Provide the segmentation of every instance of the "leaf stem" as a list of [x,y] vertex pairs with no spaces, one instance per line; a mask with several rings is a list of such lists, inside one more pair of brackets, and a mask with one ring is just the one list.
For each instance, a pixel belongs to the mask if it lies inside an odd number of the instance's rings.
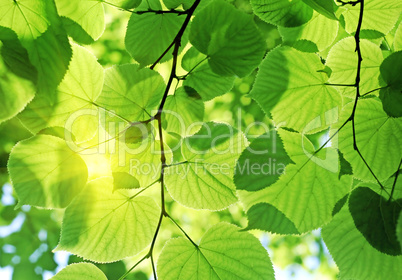
[[145,256],[136,263],[127,271],[117,280],[121,280],[125,278],[123,277],[125,277],[136,267],[143,261],[148,258],[149,258],[149,255],[147,255]]
[[392,187],[390,196],[388,201],[391,201],[396,185],[397,180],[400,172],[398,171],[401,169],[402,163],[402,157],[396,172],[394,181]]
[[198,246],[189,236],[179,224],[166,212],[165,211],[165,216],[169,218],[182,232],[191,243],[197,248],[198,248]]
[[143,192],[152,186],[156,183],[160,181],[160,178],[156,180],[141,190],[139,191],[135,194],[129,198],[130,200],[134,198],[139,195],[139,194]]
[[380,87],[369,91],[361,95],[360,94],[360,98],[365,96],[371,93],[379,90],[384,89],[388,87],[388,85],[384,87]]
[[180,77],[177,78],[180,80],[185,80],[187,76],[188,76],[200,65],[209,58],[207,55],[206,57],[197,63],[192,69],[188,71],[188,73]]
[[324,83],[324,85],[332,86],[336,86],[349,87],[355,87],[355,84],[336,84],[328,83]]

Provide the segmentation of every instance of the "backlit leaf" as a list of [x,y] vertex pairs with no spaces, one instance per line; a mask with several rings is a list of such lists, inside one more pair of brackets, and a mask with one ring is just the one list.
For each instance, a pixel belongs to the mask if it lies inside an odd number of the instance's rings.
[[[277,182],[264,189],[253,192],[240,191],[240,198],[246,209],[250,209],[254,205],[260,203],[268,203],[277,209],[280,216],[278,219],[283,220],[283,214],[293,223],[300,234],[318,228],[332,219],[332,210],[339,199],[349,192],[351,185],[351,176],[343,176],[338,181],[337,150],[330,148],[325,148],[309,160],[310,156],[308,150],[305,150],[304,160],[297,159],[297,164],[291,164],[286,167],[285,173],[281,176]],[[282,137],[286,148],[286,138]],[[304,150],[300,146],[297,149]]]
[[380,71],[382,79],[386,82],[386,88],[380,89],[380,98],[382,102],[384,111],[391,117],[402,117],[402,80],[399,73],[402,73],[402,50],[392,54],[386,58],[383,62],[380,67]]
[[[185,19],[185,15],[179,16],[175,14],[156,14],[152,13],[138,14],[133,13],[130,18],[125,39],[125,44],[128,51],[131,55],[141,66],[145,66],[154,63],[162,54],[173,41],[180,29]],[[161,61],[162,62],[166,61],[172,58],[173,47],[169,52],[165,54]],[[181,45],[183,46],[186,44],[185,37]],[[161,7],[156,8],[161,10]]]
[[157,267],[157,271],[161,280],[167,280],[174,279],[181,280],[197,278],[206,280],[219,279],[275,279],[272,264],[266,251],[262,246],[257,238],[247,232],[240,232],[236,226],[224,223],[220,223],[212,227],[205,233],[200,242],[199,246],[195,246],[189,241],[183,238],[172,239],[167,242],[158,260]]
[[153,199],[142,196],[133,197],[131,193],[127,190],[118,190],[113,192],[113,183],[111,177],[104,177],[89,182],[82,192],[69,206],[66,210],[64,215],[60,242],[58,246],[55,250],[59,251],[66,250],[90,260],[98,262],[113,262],[137,254],[150,244],[157,225],[159,214],[159,210],[157,205]]
[[75,263],[69,265],[60,271],[54,276],[49,279],[54,280],[107,280],[106,276],[104,275],[102,271],[93,264],[89,263]]
[[318,51],[322,51],[331,45],[337,35],[338,29],[338,22],[330,19],[316,12],[315,12],[310,20],[306,23],[302,25],[295,27],[278,27],[278,31],[280,32],[283,39],[285,43],[289,43],[296,47],[295,43],[299,42],[299,40],[307,40],[315,45],[316,45]]
[[380,252],[372,247],[358,230],[355,226],[353,219],[346,204],[327,226],[323,227],[322,233],[323,239],[340,271],[339,277],[349,279],[366,279],[370,280],[387,279],[392,279],[397,275],[401,275],[402,271],[402,257],[389,256]]
[[[399,17],[401,11],[402,5],[401,1],[395,0],[389,0],[385,1],[381,0],[364,0],[364,17],[362,23],[362,30],[367,29],[376,30],[386,34],[392,29]],[[346,5],[340,8],[343,10],[342,16],[344,17],[345,23],[345,28],[348,33],[353,33],[355,30],[357,25],[360,12],[360,3],[354,6],[350,5]]]
[[373,191],[367,187],[358,187],[351,193],[349,200],[349,208],[355,224],[358,229],[372,246],[381,252],[391,255],[402,255],[401,246],[397,239],[396,232],[397,221],[402,209],[402,199],[394,201],[388,201],[382,196]]
[[195,17],[192,23],[190,33],[190,41],[199,51],[208,56],[208,62],[212,70],[216,73],[225,76],[230,76],[235,75],[242,77],[249,75],[259,64],[263,56],[265,49],[265,44],[260,33],[251,17],[237,10],[229,4],[221,0],[218,0],[213,2],[198,13]]
[[191,71],[189,75],[184,79],[183,85],[188,86],[194,88],[204,101],[207,101],[216,97],[222,95],[226,93],[232,88],[234,83],[235,77],[227,77],[221,76],[213,72],[211,68],[206,60],[207,56],[199,52],[194,48],[190,48],[186,53],[183,58],[182,62],[182,66],[186,71]]
[[53,92],[63,78],[68,66],[71,55],[71,49],[65,32],[61,25],[60,19],[58,16],[55,5],[53,1],[29,0],[18,0],[20,1],[3,0],[0,12],[0,25],[12,29],[17,35],[22,45],[28,52],[30,61],[36,68],[38,72],[38,85],[39,93],[45,95],[52,103],[54,100]]
[[36,206],[48,208],[65,208],[70,202],[83,188],[87,180],[87,168],[81,157],[70,149],[64,140],[53,136],[45,135],[38,135],[26,140],[21,141],[12,150],[8,164],[8,168],[13,185],[19,199],[18,207],[26,204]]
[[223,209],[236,202],[235,187],[232,180],[236,161],[245,146],[246,139],[243,134],[232,127],[224,124],[210,122],[204,124],[200,130],[194,135],[184,139],[182,145],[182,153],[185,160],[182,164],[174,165],[170,166],[165,169],[166,175],[166,186],[171,196],[180,203],[191,208],[217,210]]
[[254,205],[247,211],[248,223],[247,229],[258,229],[275,233],[280,234],[299,234],[299,232],[292,221],[287,218],[286,216],[273,206],[267,203],[260,203],[255,205]]
[[337,7],[334,2],[335,1],[329,0],[303,0],[304,4],[305,3],[321,14],[332,20],[337,20],[337,18],[335,14]]
[[7,69],[2,59],[0,57],[0,100],[1,98],[0,107],[0,123],[6,120],[11,118],[21,111],[34,96],[36,90],[34,84],[30,81],[19,77]]
[[325,84],[328,78],[326,73],[321,72],[324,68],[318,56],[314,54],[303,53],[292,48],[288,47],[280,47],[269,52],[260,67],[257,76],[256,81],[250,94],[251,97],[256,100],[267,115],[272,115],[273,119],[278,125],[285,126],[306,134],[316,132],[325,129],[331,124],[333,116],[341,105],[341,97],[337,91]]
[[157,109],[162,98],[165,86],[163,79],[158,73],[149,69],[139,69],[139,66],[135,64],[125,64],[108,68],[105,72],[105,80],[102,92],[96,102],[100,106],[106,109],[108,116],[115,119],[116,123],[130,121],[132,122],[145,120],[150,118],[153,111]]
[[257,191],[273,184],[285,170],[286,165],[292,162],[285,150],[281,139],[275,130],[271,130],[271,131],[262,135],[257,138],[244,150],[239,159],[236,166],[236,172],[234,176],[234,182],[237,189],[252,191]]
[[[358,101],[355,117],[355,133],[357,145],[362,155],[374,173],[380,181],[387,179],[396,171],[402,156],[402,118],[390,118],[382,109],[382,103],[376,98],[362,99]],[[353,133],[350,121],[338,134],[337,139],[338,145],[346,160],[351,164],[353,171],[353,176],[361,180],[366,181],[375,182],[375,178],[371,174],[369,170],[353,147]],[[353,102],[349,102],[343,109],[340,116],[339,121],[332,129],[330,133],[332,135],[340,125],[344,123],[347,118],[349,118],[353,108]]]
[[103,82],[103,69],[97,61],[95,56],[84,48],[77,45],[73,45],[73,56],[68,70],[62,81],[54,93],[56,98],[53,104],[46,98],[42,95],[37,95],[19,117],[29,130],[36,133],[44,128],[58,126],[63,127],[72,133],[79,143],[89,139],[94,136],[98,125],[97,108],[95,101],[101,93]]
[[164,109],[164,121],[166,121],[166,125],[165,129],[166,131],[175,133],[184,137],[191,135],[198,131],[204,116],[204,104],[197,92],[189,87],[185,86],[177,89],[174,94],[167,97]]
[[[357,54],[355,51],[356,45],[353,37],[347,37],[339,42],[331,48],[327,58],[326,64],[332,71],[331,77],[330,77],[328,82],[333,84],[350,85],[354,85],[357,71]],[[360,46],[363,60],[361,64],[360,81],[359,87],[362,95],[370,91],[380,87],[378,79],[379,73],[379,68],[382,62],[383,58],[380,48],[373,43],[367,40],[360,40]],[[338,89],[343,95],[354,98],[356,94],[356,89],[353,87],[343,86],[338,87]]]
[[[63,24],[67,31],[77,42],[89,43],[85,37],[89,35],[92,40],[97,40],[102,34],[105,28],[104,11],[102,1],[98,0],[67,0],[69,1],[61,0],[55,0],[58,12],[63,17]],[[84,35],[80,35],[80,31],[86,34]]]
[[305,23],[311,19],[314,10],[301,0],[295,0],[291,1],[285,0],[252,0],[251,3],[254,13],[267,22],[276,25],[288,27],[292,27],[299,26]]

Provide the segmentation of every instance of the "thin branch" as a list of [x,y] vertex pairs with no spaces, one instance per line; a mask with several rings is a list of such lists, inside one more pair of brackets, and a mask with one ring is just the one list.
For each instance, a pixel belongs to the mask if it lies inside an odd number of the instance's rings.
[[161,171],[160,176],[161,190],[161,211],[158,223],[151,244],[148,255],[151,259],[152,268],[155,280],[157,279],[156,270],[154,260],[153,252],[154,248],[162,223],[163,217],[167,215],[165,208],[164,177],[164,171],[166,167],[166,159],[165,155],[163,135],[162,124],[162,114],[165,103],[174,78],[176,77],[176,70],[179,51],[181,44],[181,40],[184,33],[190,21],[192,15],[200,2],[200,0],[196,0],[192,6],[187,10],[186,17],[181,27],[173,41],[170,45],[151,67],[152,70],[155,66],[170,49],[174,47],[172,52],[173,58],[172,66],[169,78],[162,98],[157,112],[153,118],[153,119],[157,120],[158,126],[158,131],[160,143],[161,157]]
[[363,0],[349,1],[335,0],[339,3],[343,5],[342,6],[346,5],[350,5],[354,6],[361,2]]
[[307,160],[298,170],[298,172],[305,167],[310,160],[319,152],[337,135],[340,131],[350,120],[351,119],[347,119],[337,130],[333,135],[328,138],[326,142],[322,144],[319,148],[312,153]]
[[143,261],[148,258],[149,258],[149,255],[146,255],[135,264],[127,271],[117,280],[123,280],[124,278],[125,277],[136,267]]
[[152,186],[156,183],[160,181],[160,178],[156,180],[141,190],[139,191],[135,194],[129,198],[130,200],[134,198],[139,195],[139,194],[143,192]]
[[167,213],[165,211],[165,216],[169,218],[182,232],[191,243],[197,248],[198,248],[198,246],[189,236],[179,224]]
[[131,12],[129,13],[134,13],[134,11],[132,10],[126,9],[124,8],[109,2],[101,0],[101,2],[116,8],[122,11]]
[[402,157],[396,172],[394,181],[392,187],[390,196],[388,201],[391,201],[396,185],[397,180],[400,172],[398,171],[401,169],[402,163]]
[[166,167],[170,167],[184,164],[189,163],[188,161],[182,161],[184,162],[180,162],[171,164],[167,164]]
[[353,109],[351,115],[348,119],[352,121],[353,143],[353,148],[358,154],[377,182],[380,186],[382,190],[386,191],[386,190],[365,159],[361,153],[357,145],[356,134],[355,121],[355,117],[358,101],[360,97],[360,82],[361,64],[363,59],[362,57],[360,45],[360,33],[363,19],[364,5],[364,0],[359,0],[358,3],[360,3],[360,10],[358,22],[356,30],[354,37],[356,46],[355,51],[357,54],[358,58],[356,78],[355,80],[356,94]]
[[355,87],[355,84],[336,84],[328,83],[324,83],[324,85],[333,86],[349,87]]
[[157,10],[149,9],[145,11],[134,11],[133,13],[140,15],[148,13],[161,14],[175,14],[179,15],[188,14],[189,12],[189,10],[180,11],[178,10]]
[[[189,11],[181,28],[177,34],[172,44],[174,45],[173,56],[172,71],[169,78],[166,89],[159,107],[158,112],[157,114],[161,114],[162,110],[168,94],[173,78],[176,77],[176,69],[179,49],[181,44],[181,39],[190,21],[191,17],[194,12],[194,11],[200,2],[200,0],[196,0],[189,10],[187,11]],[[172,47],[170,46],[165,52],[170,51],[168,50]],[[160,60],[163,56],[158,59],[156,63]]]
[[363,97],[369,94],[379,90],[384,89],[388,87],[388,85],[384,87],[381,87],[371,90],[370,91],[365,93],[359,96],[362,97]]
[[209,58],[207,55],[206,57],[197,63],[193,68],[188,71],[188,73],[183,76],[179,77],[176,77],[180,80],[185,80],[187,76],[189,76],[198,66]]
[[[169,51],[173,46],[177,46],[180,47],[181,41],[181,39],[190,21],[191,17],[192,16],[200,1],[201,0],[196,0],[192,6],[187,10],[186,11],[186,17],[181,28],[180,29],[177,34],[173,41],[166,49],[156,61],[151,65],[150,69],[153,69],[159,62]],[[173,57],[177,56],[176,57],[176,63],[177,61],[178,50],[177,48],[177,52],[175,56],[175,51],[173,51]],[[174,72],[174,77],[176,76]]]

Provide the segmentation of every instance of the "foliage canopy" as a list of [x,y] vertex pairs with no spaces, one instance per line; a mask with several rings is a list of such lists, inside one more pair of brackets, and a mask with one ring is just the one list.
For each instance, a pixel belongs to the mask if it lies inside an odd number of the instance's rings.
[[[35,234],[46,224],[47,245],[39,250],[41,262],[32,260],[32,247],[20,254],[22,261],[12,262],[14,252],[4,252],[4,246],[31,234],[23,230],[2,240],[1,265],[15,263],[13,279],[33,279],[46,270],[55,272],[56,266],[51,251],[67,251],[87,261],[68,265],[51,279],[147,279],[145,275],[129,273],[149,259],[154,279],[275,279],[274,268],[267,250],[253,234],[253,229],[280,235],[300,235],[321,228],[323,239],[339,269],[341,278],[366,279],[393,279],[402,274],[402,180],[398,179],[402,164],[402,2],[397,0],[326,1],[322,0],[260,0],[242,1],[207,0],[104,0],[87,1],[65,0],[0,0],[0,128],[5,140],[1,144],[11,182],[17,198],[16,209],[33,206],[24,216]],[[109,58],[108,67],[92,53],[112,23],[104,8],[112,8],[130,15],[122,42],[126,49],[116,62]],[[218,220],[196,240],[183,225],[185,218],[176,216],[175,204],[200,211],[219,211]],[[226,102],[229,91],[236,100],[247,99],[240,110],[252,109],[246,117],[235,120],[234,106],[229,108],[230,122],[212,116],[219,101]],[[229,224],[222,213],[235,204],[240,206],[245,223],[232,217]],[[168,219],[181,236],[166,236],[163,231]],[[17,215],[5,205],[0,209],[3,219],[12,221]],[[136,260],[127,270],[122,260],[130,257]],[[61,226],[53,215],[62,217]]]

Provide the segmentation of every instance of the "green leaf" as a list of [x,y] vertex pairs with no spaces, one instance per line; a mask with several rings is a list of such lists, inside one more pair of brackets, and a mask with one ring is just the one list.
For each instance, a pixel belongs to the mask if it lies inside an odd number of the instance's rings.
[[178,238],[169,240],[164,247],[158,260],[157,267],[158,276],[161,280],[168,279],[166,280],[175,279],[179,280],[192,279],[201,279],[205,280],[216,279],[275,279],[272,264],[266,251],[262,246],[256,237],[247,232],[240,232],[236,226],[224,223],[221,223],[214,226],[207,231],[202,238],[200,243],[197,247],[189,241],[183,238]]
[[167,123],[165,129],[166,131],[175,133],[184,137],[192,135],[198,131],[204,116],[204,104],[197,92],[189,87],[185,86],[177,89],[174,94],[167,97],[162,116],[164,121]]
[[56,274],[56,275],[51,278],[51,280],[107,280],[107,279],[103,272],[93,264],[89,263],[75,263],[67,266]]
[[150,244],[157,226],[159,215],[159,208],[153,199],[142,196],[134,196],[129,190],[118,190],[113,193],[113,185],[112,178],[108,177],[104,177],[89,182],[84,189],[69,206],[65,212],[63,220],[60,243],[55,251],[68,251],[87,259],[97,262],[113,262],[137,254]]
[[168,190],[173,199],[186,206],[197,209],[203,209],[218,210],[223,209],[236,202],[235,187],[232,180],[234,173],[235,162],[245,147],[246,140],[243,134],[230,126],[223,124],[209,122],[204,124],[199,132],[190,137],[183,139],[182,152],[185,161],[181,164],[169,166],[165,169],[165,181]]
[[[104,11],[102,1],[98,0],[67,0],[69,1],[61,0],[55,0],[55,1],[59,15],[66,18],[72,21],[63,21],[64,26],[67,32],[77,41],[86,43],[86,36],[88,36],[90,36],[93,41],[97,40],[102,34],[105,28]],[[81,30],[87,35],[83,37],[80,36],[79,32]]]
[[[303,233],[318,228],[332,219],[332,212],[335,205],[350,189],[352,183],[351,176],[344,176],[338,181],[338,173],[339,169],[338,165],[337,150],[330,148],[324,148],[316,155],[312,157],[309,151],[310,147],[302,148],[305,145],[309,146],[308,140],[303,136],[304,140],[300,146],[295,146],[305,154],[303,158],[299,155],[296,159],[296,164],[291,164],[287,166],[285,172],[276,183],[264,189],[254,192],[239,191],[240,198],[246,210],[250,209],[254,205],[260,203],[268,203],[278,210],[279,220],[283,220],[283,214],[293,223],[299,233]],[[288,135],[280,133],[285,144],[285,148],[287,148],[288,137],[297,137],[292,133]],[[271,228],[270,231],[277,231],[278,229]],[[292,159],[292,153],[288,152]]]
[[251,0],[251,3],[254,13],[258,16],[263,20],[269,23],[276,25],[288,27],[292,27],[299,26],[309,21],[313,14],[313,9],[306,4],[301,0],[295,0],[291,1],[285,0]]
[[30,62],[27,50],[22,46],[18,38],[16,33],[11,29],[0,26],[0,41],[3,43],[1,47],[1,55],[4,61],[4,63],[8,68],[11,71],[15,74],[25,79],[30,80],[35,84],[37,83],[38,74],[36,69]]
[[71,150],[64,140],[59,138],[47,135],[38,135],[18,143],[11,152],[8,164],[8,170],[15,190],[19,199],[17,207],[27,204],[47,208],[65,208],[70,202],[83,188],[87,180],[87,168],[82,158]]
[[396,233],[397,231],[397,238],[400,244],[401,247],[402,245],[402,214],[399,214],[399,218],[397,224]]
[[305,3],[318,12],[328,18],[333,20],[337,20],[337,18],[335,14],[337,7],[334,2],[335,1],[329,0],[303,0],[304,4]]
[[339,200],[338,201],[334,207],[332,212],[332,216],[334,216],[339,213],[340,209],[341,210],[348,200],[349,194],[346,194],[344,197]]
[[23,110],[26,105],[31,101],[35,94],[36,89],[35,88],[31,81],[21,78],[16,75],[7,69],[4,63],[0,57],[0,119],[0,123],[11,118]]
[[324,241],[330,252],[340,271],[340,278],[349,279],[365,279],[369,280],[388,279],[393,279],[397,275],[402,275],[402,256],[397,257],[386,255],[373,248],[361,234],[355,226],[347,205],[347,203],[334,218],[331,222],[322,229],[322,234]]
[[140,188],[140,184],[138,180],[135,177],[128,173],[124,172],[112,172],[114,188],[114,190],[121,189],[131,189]]
[[185,79],[183,83],[184,86],[188,86],[194,88],[204,101],[207,101],[224,94],[231,90],[234,83],[235,77],[227,77],[221,76],[213,72],[206,60],[207,56],[199,52],[193,47],[187,51],[182,60],[182,67],[186,70],[191,72]]
[[327,74],[322,72],[324,68],[318,56],[314,54],[303,53],[292,48],[288,47],[280,47],[269,52],[260,67],[252,90],[249,95],[257,101],[266,114],[272,116],[275,123],[285,126],[306,134],[315,132],[326,129],[331,123],[334,115],[342,103],[341,97],[337,91],[331,87],[324,85],[328,78]]
[[141,121],[150,119],[152,113],[156,111],[162,98],[165,87],[165,84],[160,74],[150,69],[139,69],[139,66],[135,64],[126,64],[108,68],[105,72],[105,80],[102,92],[96,102],[100,106],[106,109],[108,116],[115,117],[114,121],[119,122],[123,121],[128,122]]
[[[389,0],[385,1],[381,0],[370,0],[364,2],[364,16],[361,29],[363,30],[367,29],[376,30],[381,32],[386,35],[393,28],[399,17],[401,11],[402,5],[401,1],[397,0]],[[355,32],[360,12],[360,3],[354,6],[350,5],[346,5],[339,8],[343,11],[342,15],[344,19],[345,23],[345,30],[351,34]]]
[[28,52],[30,61],[36,68],[38,72],[38,87],[39,93],[45,95],[49,100],[54,101],[53,92],[64,76],[68,66],[71,55],[71,49],[65,32],[58,17],[55,5],[53,1],[30,0],[20,0],[18,1],[7,1],[2,7],[0,14],[0,25],[12,29],[17,35],[22,45]]
[[[126,36],[125,37],[125,43],[127,50],[131,55],[142,67],[154,63],[170,45],[174,40],[184,22],[186,15],[168,14],[157,14],[153,13],[137,14],[132,14],[128,23]],[[172,58],[173,46],[163,57],[160,62],[166,61]],[[187,42],[187,36],[182,36],[181,46],[185,46]],[[161,6],[156,9],[161,10]]]
[[[328,82],[334,84],[351,85],[355,83],[355,81],[357,70],[357,54],[355,51],[355,41],[353,37],[344,38],[331,48],[327,58],[326,65],[333,71]],[[360,46],[363,60],[361,64],[360,81],[359,88],[360,86],[360,94],[362,95],[370,91],[380,87],[378,79],[379,71],[379,66],[381,65],[383,58],[380,47],[367,40],[360,40]],[[353,87],[337,87],[338,90],[344,95],[348,97],[355,98],[356,94],[356,89]]]
[[394,48],[394,51],[398,51],[402,50],[402,23],[400,23],[396,31],[395,32],[394,40],[393,44]]
[[385,59],[382,63],[380,67],[380,71],[382,79],[386,82],[386,88],[380,89],[380,98],[382,102],[384,111],[391,117],[402,117],[402,80],[399,73],[402,73],[402,50],[397,52],[393,53]]
[[[363,157],[374,173],[380,181],[388,179],[396,170],[402,157],[402,119],[390,118],[382,109],[382,103],[377,99],[371,98],[369,99],[363,99],[359,100],[355,114],[355,133],[357,145]],[[334,143],[338,142],[339,149],[343,154],[345,158],[352,166],[355,178],[365,181],[375,182],[375,178],[371,174],[369,170],[353,147],[353,133],[351,121],[342,128],[342,129],[335,138]],[[353,102],[350,102],[343,108],[338,123],[331,128],[330,136],[349,118],[353,108]]]
[[142,0],[108,0],[107,2],[112,4],[115,6],[120,7],[124,9],[133,9],[137,7],[141,4]]
[[62,81],[54,94],[56,100],[53,104],[44,95],[37,95],[34,99],[19,116],[24,125],[33,133],[37,133],[44,128],[58,126],[63,127],[72,133],[78,142],[82,142],[89,139],[95,135],[98,125],[97,107],[95,101],[101,93],[103,82],[103,69],[94,55],[84,48],[74,44],[73,47],[73,56],[68,70]]
[[315,45],[316,45],[317,51],[321,51],[324,50],[331,45],[337,36],[339,23],[337,21],[331,20],[324,16],[314,11],[313,17],[306,23],[297,27],[278,27],[278,31],[279,31],[285,43],[291,44],[295,44],[303,40],[307,40]]
[[247,211],[248,223],[247,230],[253,229],[257,229],[274,233],[279,234],[298,234],[300,233],[295,226],[293,222],[286,217],[283,213],[273,206],[267,203],[259,203],[254,205]]
[[394,201],[388,201],[382,196],[373,191],[367,187],[359,187],[354,189],[349,199],[349,208],[355,224],[357,228],[371,245],[379,251],[393,256],[402,255],[401,246],[397,239],[396,232],[396,226],[401,210],[402,199]]
[[[123,145],[119,145],[118,149],[111,156],[111,167],[113,172],[125,173],[125,179],[127,180],[124,184],[135,186],[139,183],[139,187],[146,187],[160,178],[161,172],[161,162],[160,141],[148,138],[134,146],[127,147]],[[164,150],[167,163],[171,163],[172,155],[169,148],[165,145]],[[114,183],[115,189],[122,188],[118,181],[120,181],[119,174],[113,174],[115,181]],[[130,177],[126,176],[130,174]]]
[[382,42],[382,38],[386,36],[382,33],[376,30],[373,30],[367,29],[365,30],[361,30],[360,35],[360,39],[367,39],[372,40],[377,39],[381,39]]
[[340,167],[339,178],[344,175],[353,175],[353,170],[351,165],[344,157],[341,151],[338,150],[339,157],[340,163]]
[[253,20],[250,16],[239,11],[229,4],[221,0],[214,1],[198,13],[195,17],[192,23],[190,33],[190,41],[199,51],[208,56],[208,62],[212,70],[216,73],[225,76],[231,76],[235,75],[242,77],[249,75],[259,64],[265,51],[266,45]]
[[166,8],[170,9],[174,9],[186,2],[195,2],[192,0],[163,0],[163,2],[166,7]]
[[275,130],[271,130],[255,139],[242,153],[237,163],[234,178],[234,182],[237,189],[251,191],[256,191],[271,185],[277,181],[279,177],[285,170],[286,165],[292,162],[285,150],[281,139]]
[[[182,5],[184,10],[187,10],[194,4],[195,0],[163,0],[163,2],[168,9],[174,9]],[[214,0],[202,0],[198,5],[196,10],[195,13],[196,13],[209,4],[209,3]]]

